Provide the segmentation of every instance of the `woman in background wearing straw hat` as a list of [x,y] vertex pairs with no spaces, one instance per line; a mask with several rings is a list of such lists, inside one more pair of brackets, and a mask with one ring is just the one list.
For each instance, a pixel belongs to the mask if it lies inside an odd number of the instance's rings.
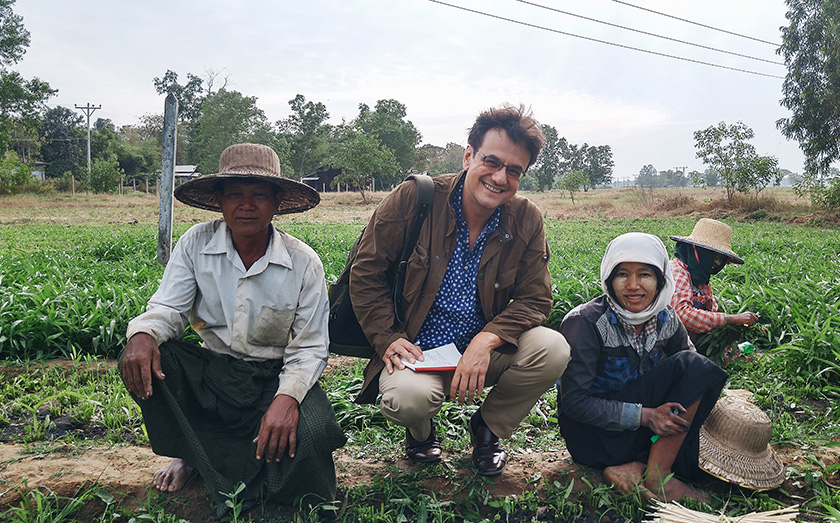
[[706,501],[709,496],[669,474],[688,479],[697,477],[699,429],[713,407],[728,376],[722,369],[696,352],[674,310],[668,305],[673,289],[667,251],[659,237],[634,231],[617,237],[607,246],[600,270],[603,295],[573,309],[564,318],[560,330],[571,346],[571,360],[559,382],[558,420],[568,449],[576,462],[604,470],[604,477],[623,493],[638,492],[647,497],[668,501],[686,497]]
[[675,288],[671,303],[688,331],[691,340],[695,343],[700,335],[727,324],[751,326],[757,322],[758,315],[749,311],[736,314],[727,314],[718,312],[718,306],[711,289],[710,276],[719,273],[728,263],[743,264],[744,260],[732,251],[731,246],[732,229],[725,223],[707,218],[699,219],[689,237],[671,236],[676,243],[675,257],[669,263],[674,278]]
[[[221,517],[226,509],[226,497],[234,490],[245,508],[263,499],[285,503],[310,494],[309,502],[333,501],[337,484],[331,452],[346,442],[327,397],[317,382],[328,361],[328,301],[322,264],[316,253],[301,241],[273,227],[274,215],[301,212],[319,204],[319,194],[308,186],[281,176],[279,159],[271,147],[255,144],[236,144],[222,151],[218,173],[196,178],[177,187],[174,197],[190,206],[220,212],[223,219],[194,225],[177,241],[159,287],[142,313],[128,324],[126,348],[119,362],[124,383],[140,407],[154,453],[175,458],[153,475],[154,486],[161,491],[172,492],[182,488],[194,470],[202,477]],[[203,341],[201,346],[179,340],[188,322]],[[235,490],[240,481],[247,487],[241,492]]]

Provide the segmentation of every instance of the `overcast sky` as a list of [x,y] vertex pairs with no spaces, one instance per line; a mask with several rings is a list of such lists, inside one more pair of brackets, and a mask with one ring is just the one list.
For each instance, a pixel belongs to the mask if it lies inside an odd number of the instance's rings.
[[[614,179],[634,177],[646,163],[660,170],[687,167],[687,171],[705,169],[695,155],[693,131],[721,122],[742,121],[756,132],[753,142],[760,154],[777,156],[781,168],[802,172],[803,158],[797,143],[785,140],[774,123],[790,114],[779,103],[785,68],[776,52],[786,9],[783,0],[532,0],[447,0],[448,6],[431,0],[164,0],[18,0],[13,8],[31,34],[31,45],[16,69],[26,77],[37,76],[59,90],[49,106],[102,105],[92,116],[108,118],[118,125],[135,123],[145,113],[162,113],[164,99],[154,91],[153,78],[173,69],[184,83],[188,72],[204,77],[209,69],[228,77],[228,88],[258,98],[257,104],[272,122],[289,116],[288,101],[298,94],[327,106],[332,124],[357,117],[359,102],[373,107],[377,100],[393,98],[404,104],[424,143],[444,146],[448,141],[466,145],[466,131],[480,110],[506,102],[530,106],[539,122],[551,125],[572,144],[611,145],[615,162]],[[639,7],[769,42],[774,45],[729,34],[646,11]],[[560,11],[663,36],[668,40],[576,17]],[[761,61],[675,42],[679,40],[757,58]],[[609,45],[563,33],[625,46]]]

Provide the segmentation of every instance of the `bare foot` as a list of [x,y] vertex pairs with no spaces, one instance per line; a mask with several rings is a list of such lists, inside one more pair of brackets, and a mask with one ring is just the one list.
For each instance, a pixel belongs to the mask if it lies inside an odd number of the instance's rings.
[[664,483],[662,483],[656,478],[648,478],[645,482],[645,486],[650,490],[659,494],[657,498],[664,502],[677,501],[684,498],[688,498],[706,503],[711,503],[711,498],[708,494],[685,483],[673,476]]
[[646,464],[639,462],[633,462],[622,465],[616,466],[606,468],[603,473],[605,480],[612,483],[614,487],[622,494],[626,496],[631,496],[637,494],[641,495],[646,500],[653,499],[656,497],[645,487],[643,478],[646,468]]
[[194,468],[188,465],[183,459],[175,458],[169,464],[162,468],[155,471],[153,475],[154,486],[159,490],[165,492],[174,492],[180,490],[185,484],[189,478]]

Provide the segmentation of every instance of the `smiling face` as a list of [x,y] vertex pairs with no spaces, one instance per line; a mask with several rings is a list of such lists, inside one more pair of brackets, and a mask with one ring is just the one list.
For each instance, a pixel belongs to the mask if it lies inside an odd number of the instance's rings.
[[280,203],[279,195],[275,195],[275,188],[270,182],[242,180],[233,179],[226,181],[222,193],[215,193],[227,226],[231,229],[235,241],[239,239],[252,239],[267,234],[267,230]]
[[[512,200],[516,193],[519,185],[519,179],[509,175],[507,167],[495,168],[487,165],[483,157],[471,146],[467,146],[462,165],[467,171],[464,184],[463,207],[465,217],[472,217],[486,221],[496,208]],[[526,148],[519,146],[510,139],[505,131],[500,129],[492,129],[486,133],[479,149],[485,158],[493,159],[490,163],[500,163],[506,166],[517,166],[522,172],[528,167],[530,156]]]
[[657,296],[658,290],[658,283],[655,269],[647,264],[635,262],[623,262],[616,267],[611,285],[617,302],[626,310],[632,312],[641,312],[648,308]]

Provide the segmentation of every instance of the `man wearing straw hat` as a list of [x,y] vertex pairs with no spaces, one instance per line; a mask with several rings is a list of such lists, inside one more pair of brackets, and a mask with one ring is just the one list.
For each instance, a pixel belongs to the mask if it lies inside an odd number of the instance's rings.
[[[327,364],[328,301],[322,264],[311,247],[272,226],[273,215],[306,211],[320,202],[317,192],[305,185],[281,176],[278,155],[265,145],[241,144],[228,147],[220,157],[219,172],[188,181],[177,188],[174,196],[187,205],[222,213],[223,219],[194,225],[177,241],[158,290],[150,299],[145,312],[129,322],[126,347],[120,361],[123,381],[141,408],[152,447],[156,454],[174,457],[170,464],[154,473],[154,487],[165,492],[180,490],[195,469],[203,478],[220,515],[225,511],[225,498],[241,481],[247,488],[237,497],[247,505],[261,497],[285,503],[312,493],[314,502],[334,499],[336,483],[332,452],[346,442],[327,397],[316,382]],[[179,340],[188,322],[204,343],[199,346]]]
[[700,334],[706,333],[728,324],[750,326],[758,321],[758,315],[749,311],[736,314],[727,314],[718,312],[718,306],[711,289],[710,276],[719,272],[729,263],[743,264],[744,260],[732,251],[731,246],[732,230],[727,224],[713,219],[703,218],[696,223],[690,237],[670,236],[676,243],[675,257],[671,260],[670,265],[675,283],[675,291],[671,300],[671,304],[688,330],[690,338],[696,343]]

